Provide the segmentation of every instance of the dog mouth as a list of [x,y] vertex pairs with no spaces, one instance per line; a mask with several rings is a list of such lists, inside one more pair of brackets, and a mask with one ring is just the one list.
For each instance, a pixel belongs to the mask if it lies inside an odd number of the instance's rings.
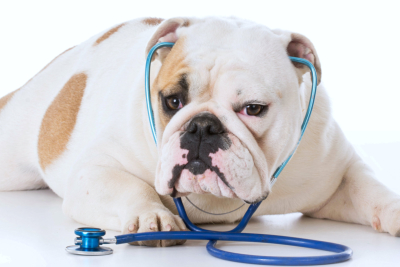
[[195,159],[191,161],[184,167],[187,169],[192,173],[195,175],[204,173],[206,169],[207,169],[211,168],[203,161],[199,159]]
[[168,186],[173,189],[171,197],[185,196],[191,193],[197,193],[199,194],[210,193],[219,195],[223,193],[229,197],[238,198],[234,192],[234,187],[229,184],[224,175],[217,166],[211,166],[202,160],[200,159],[194,159],[184,165],[175,165],[173,171],[174,175],[170,181]]
[[216,118],[208,116],[202,120],[198,117],[192,120],[191,123],[196,123],[195,127],[189,127],[184,131],[177,131],[169,137],[167,142],[163,145],[157,170],[155,185],[157,192],[161,195],[169,195],[173,197],[179,197],[189,195],[190,193],[201,194],[212,194],[218,197],[234,198],[238,198],[252,202],[252,200],[264,194],[265,189],[262,184],[258,171],[254,163],[253,157],[246,145],[236,136],[230,132],[223,131]]

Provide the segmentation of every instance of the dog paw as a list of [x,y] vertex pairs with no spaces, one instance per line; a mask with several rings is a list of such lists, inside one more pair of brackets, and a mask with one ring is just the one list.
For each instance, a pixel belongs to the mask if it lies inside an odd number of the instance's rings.
[[[150,211],[142,214],[138,216],[134,216],[129,220],[125,223],[122,232],[123,234],[138,233],[148,232],[167,231],[188,231],[182,219],[178,216],[173,214],[169,211],[163,210],[159,210],[157,211]],[[187,240],[153,240],[149,241],[141,241],[129,243],[132,245],[137,245],[157,247],[164,247],[184,244]]]
[[381,210],[380,215],[379,217],[375,215],[373,216],[372,221],[372,227],[379,232],[387,232],[393,236],[400,237],[400,201],[393,201],[393,202],[385,206]]

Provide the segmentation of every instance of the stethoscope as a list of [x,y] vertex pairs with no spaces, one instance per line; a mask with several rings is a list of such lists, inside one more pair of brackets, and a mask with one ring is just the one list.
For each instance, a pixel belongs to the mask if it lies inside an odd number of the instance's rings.
[[[105,255],[112,254],[113,249],[99,245],[106,244],[121,244],[139,241],[156,240],[178,240],[182,239],[191,240],[210,240],[206,246],[207,250],[211,255],[221,259],[244,263],[271,265],[314,265],[335,263],[344,261],[350,259],[353,252],[349,247],[343,245],[327,242],[283,236],[242,233],[248,222],[262,202],[260,202],[250,205],[238,226],[232,230],[225,232],[219,232],[207,230],[199,227],[193,224],[188,217],[182,202],[181,198],[173,198],[180,216],[184,221],[190,231],[158,232],[140,233],[120,235],[108,239],[101,237],[106,234],[105,230],[89,227],[76,228],[75,233],[78,237],[75,238],[75,246],[70,246],[66,247],[66,251],[73,254],[82,255]],[[303,247],[334,252],[335,254],[321,256],[299,257],[280,257],[249,255],[229,252],[218,249],[215,247],[218,240],[227,241],[255,242],[276,244]],[[315,99],[317,84],[317,75],[314,66],[308,61],[301,58],[289,57],[291,61],[306,65],[311,70],[312,84],[312,89],[307,111],[301,127],[301,134],[296,146],[291,154],[275,172],[271,180],[271,186],[274,184],[278,176],[294,154],[301,140],[310,118]],[[163,42],[155,45],[150,51],[146,61],[145,78],[145,90],[147,109],[150,126],[154,140],[157,146],[157,139],[154,119],[150,96],[150,68],[152,56],[156,50],[162,47],[172,47],[174,43]]]

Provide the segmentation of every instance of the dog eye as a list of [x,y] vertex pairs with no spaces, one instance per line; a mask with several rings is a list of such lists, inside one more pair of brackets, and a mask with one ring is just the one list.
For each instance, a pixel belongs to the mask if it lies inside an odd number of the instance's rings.
[[242,110],[244,111],[243,113],[250,116],[256,116],[260,114],[263,110],[265,107],[266,106],[255,104],[249,104]]
[[183,107],[182,101],[176,96],[170,96],[165,99],[166,106],[171,110],[177,110]]

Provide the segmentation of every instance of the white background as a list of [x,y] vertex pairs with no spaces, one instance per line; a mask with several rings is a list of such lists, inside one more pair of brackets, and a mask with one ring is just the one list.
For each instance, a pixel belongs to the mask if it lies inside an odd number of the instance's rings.
[[250,1],[139,1],[135,0],[91,1],[74,0],[64,1],[0,1],[0,96],[18,88],[61,52],[116,24],[138,17],[151,16],[167,18],[177,16],[207,16],[211,15],[243,17],[260,23],[272,28],[280,28],[305,34],[315,44],[322,66],[322,81],[328,89],[332,102],[334,115],[347,136],[360,150],[377,172],[378,176],[400,193],[400,176],[398,150],[400,146],[400,66],[400,21],[398,1]]
[[[0,0],[0,96],[17,89],[61,52],[116,24],[138,17],[153,16],[167,18],[177,16],[206,16],[211,15],[244,17],[272,28],[291,30],[306,35],[316,46],[322,65],[322,79],[332,99],[334,115],[345,133],[377,173],[377,178],[400,195],[400,162],[398,154],[400,147],[400,66],[400,9],[398,1],[280,1],[216,1],[191,1],[119,0],[101,1],[67,0],[37,1]],[[243,266],[229,262],[219,261],[207,255],[197,241],[187,242],[184,247],[152,249],[132,246],[115,246],[115,255],[102,257],[81,257],[68,255],[62,248],[72,242],[73,236],[71,230],[81,225],[61,214],[61,200],[48,190],[42,191],[0,193],[0,226],[3,230],[0,242],[0,266],[47,266],[69,266],[131,266],[135,264],[141,266],[176,266],[176,258],[184,266]],[[398,256],[399,240],[386,234],[377,234],[369,227],[300,217],[294,214],[252,219],[246,231],[312,238],[345,244],[354,249],[354,259],[339,266],[398,266]],[[290,248],[246,245],[231,246],[230,251],[245,253],[276,255],[315,255],[319,252]],[[219,230],[228,230],[231,226],[213,226]]]

